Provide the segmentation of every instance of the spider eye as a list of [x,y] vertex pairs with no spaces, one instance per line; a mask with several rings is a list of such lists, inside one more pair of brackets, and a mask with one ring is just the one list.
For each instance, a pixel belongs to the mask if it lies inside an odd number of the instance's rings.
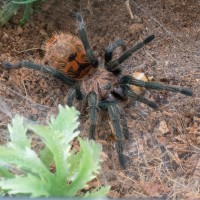
[[77,55],[77,53],[73,53],[69,55],[71,56],[68,57],[68,61],[70,62],[74,61]]

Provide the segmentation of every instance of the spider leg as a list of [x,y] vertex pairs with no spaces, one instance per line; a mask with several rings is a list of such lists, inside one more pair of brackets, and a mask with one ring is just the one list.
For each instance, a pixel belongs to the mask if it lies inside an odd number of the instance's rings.
[[121,114],[121,119],[122,131],[125,138],[125,139],[129,139],[130,134],[128,129],[127,122],[124,110],[122,109],[120,110]]
[[97,116],[97,96],[95,92],[90,92],[88,95],[87,99],[88,99],[89,110],[90,120],[90,131],[89,135],[90,139],[94,139],[95,138],[94,134],[95,135],[96,122]]
[[83,95],[80,89],[79,88],[75,88],[76,94],[76,99],[78,100],[82,100],[83,99]]
[[115,131],[116,136],[117,140],[117,151],[120,164],[124,169],[125,167],[125,162],[123,154],[123,139],[122,135],[123,135],[120,125],[120,121],[118,115],[119,115],[119,111],[117,105],[115,104],[109,104],[108,107],[109,116],[111,120],[112,125]]
[[108,71],[112,72],[116,72],[114,71],[119,70],[119,65],[123,62],[135,52],[143,47],[150,42],[155,38],[154,35],[152,35],[148,37],[141,42],[140,42],[130,49],[124,52],[124,54],[117,59],[108,63],[106,63],[106,67]]
[[120,126],[120,121],[119,116],[118,118],[120,112],[118,107],[116,103],[109,103],[108,106],[109,117],[110,117],[112,125],[114,129],[116,135],[117,141],[117,151],[120,164],[124,169],[125,167],[125,162],[123,154],[123,133]]
[[122,40],[118,40],[113,43],[107,46],[104,51],[105,51],[105,56],[104,54],[105,58],[105,61],[106,63],[111,61],[112,59],[113,54],[114,50],[118,47],[123,47],[121,48],[125,49],[124,41]]
[[132,91],[130,87],[126,86],[127,90],[126,88],[126,95],[132,98],[136,101],[138,101],[145,104],[154,109],[158,109],[159,106],[153,101],[151,101],[146,98],[142,95],[136,94],[133,90]]
[[72,87],[74,88],[70,88],[67,95],[67,104],[69,107],[73,106],[73,102],[75,98],[78,100],[82,100],[83,99],[83,95],[79,88],[78,88]]
[[192,96],[193,94],[191,90],[182,88],[177,88],[179,87],[165,85],[161,83],[157,82],[145,82],[141,80],[136,79],[130,76],[123,76],[119,81],[120,84],[128,84],[135,85],[140,87],[144,87],[150,89],[160,90],[164,90],[174,92],[183,94],[187,96]]
[[56,69],[46,65],[35,64],[28,61],[21,61],[21,62],[14,64],[13,64],[6,62],[3,63],[3,67],[6,69],[15,69],[23,67],[32,69],[41,71],[47,73],[51,74],[52,75],[63,82],[64,83],[70,86],[73,86],[76,82],[76,81],[70,78],[61,72],[57,70]]
[[119,85],[121,86],[117,87],[113,90],[113,94],[118,96],[119,97],[123,100],[127,98],[128,97],[132,98],[134,101],[138,101],[145,104],[154,109],[158,109],[158,105],[154,102],[147,99],[142,95],[137,94],[127,85]]
[[76,13],[76,17],[78,24],[78,30],[80,38],[83,44],[86,51],[86,53],[90,62],[91,63],[93,67],[97,67],[98,65],[98,61],[91,48],[89,43],[85,29],[84,22],[82,17],[80,13]]
[[131,89],[127,91],[127,96],[128,96],[134,99],[135,100],[145,104],[154,109],[158,109],[158,105],[154,102],[149,100],[143,96],[142,95],[138,95],[135,93],[131,90]]
[[83,98],[83,93],[81,91],[80,86],[78,81],[77,80],[76,84],[73,85],[73,89],[75,90],[75,96],[77,100],[82,100]]

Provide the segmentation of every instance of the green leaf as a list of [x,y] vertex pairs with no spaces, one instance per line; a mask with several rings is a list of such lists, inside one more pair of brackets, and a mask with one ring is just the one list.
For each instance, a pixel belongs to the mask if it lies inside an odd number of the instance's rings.
[[45,127],[37,125],[33,125],[35,126],[30,126],[31,129],[41,137],[41,139],[47,147],[51,152],[53,156],[55,162],[56,168],[56,174],[57,180],[54,181],[58,181],[61,185],[64,184],[65,184],[65,180],[67,172],[68,166],[66,162],[65,163],[66,156],[64,156],[65,154],[65,148],[70,148],[69,143],[68,145],[64,147],[62,144],[64,143],[60,141],[62,141],[62,137],[60,132],[53,132],[49,127]]
[[42,161],[45,165],[45,166],[50,167],[51,165],[52,163],[53,165],[54,160],[53,155],[50,150],[46,147],[39,152],[39,156]]
[[[59,113],[57,117],[51,116],[51,120],[49,124],[49,127],[53,130],[59,131],[66,135],[67,143],[73,140],[76,136],[76,133],[74,136],[74,130],[78,128],[79,123],[77,123],[78,121],[78,117],[80,113],[73,107],[64,106],[66,107],[64,107],[60,105],[58,106],[59,112]],[[72,135],[67,135],[70,133],[72,133]]]
[[10,1],[5,1],[3,6],[2,7],[0,11],[0,26],[2,26],[8,22],[11,18],[14,15],[18,13],[19,8],[22,8],[22,12],[24,8],[24,10],[22,18],[20,20],[20,25],[23,26],[29,19],[33,12],[33,4],[35,5],[43,0],[9,0]]
[[[57,117],[51,117],[51,120],[48,126],[31,124],[27,124],[22,117],[16,116],[12,121],[12,125],[8,125],[9,129],[11,141],[6,145],[0,147],[0,186],[1,190],[0,193],[4,194],[5,193],[19,195],[26,194],[35,197],[77,196],[83,188],[87,186],[88,182],[95,178],[100,169],[100,154],[103,147],[93,141],[85,140],[79,138],[80,147],[80,151],[71,150],[72,146],[71,143],[74,138],[78,136],[79,132],[77,129],[79,124],[78,119],[79,112],[74,108],[65,107],[59,106],[59,113]],[[27,127],[35,132],[40,138],[46,147],[39,153],[40,158],[31,147],[31,141],[26,137]],[[85,194],[88,196],[104,196],[108,191],[109,187],[101,187],[103,188],[93,190],[92,192]],[[8,169],[4,168],[8,166],[18,168],[21,174],[14,175],[10,173]],[[52,173],[48,167],[55,162],[56,172]]]
[[110,189],[110,186],[108,186],[106,187],[97,188],[92,191],[85,194],[84,197],[91,198],[97,198],[102,196],[106,196],[106,193],[107,195]]
[[2,7],[2,9],[0,11],[0,26],[2,26],[15,14],[16,14],[20,6],[19,4],[14,4],[11,2],[6,2]]
[[0,146],[0,163],[11,164],[16,166],[20,168],[26,173],[33,173],[38,174],[38,176],[42,175],[47,177],[50,176],[51,178],[51,174],[44,164],[41,161],[33,150],[29,148],[23,149],[21,149],[17,147],[11,143],[10,143],[6,146]]
[[67,175],[68,169],[69,167],[66,162],[66,160],[69,155],[69,150],[71,147],[70,143],[74,138],[78,136],[79,132],[77,130],[79,123],[77,122],[79,113],[75,108],[63,107],[59,104],[59,113],[57,117],[56,118],[52,116],[51,119],[51,123],[49,123],[49,127],[45,126],[35,125],[29,125],[29,128],[33,130],[34,132],[40,136],[42,140],[53,155],[56,166],[56,177],[60,180],[67,181],[64,179]]
[[51,187],[51,182],[48,181],[48,179],[41,178],[33,175],[31,174],[27,174],[27,176],[16,176],[15,178],[11,179],[0,179],[0,187],[4,190],[8,190],[10,191],[9,194],[28,194],[32,196],[30,197],[49,196],[49,192],[48,192]]
[[26,0],[22,1],[24,0],[15,1],[17,0],[13,1],[15,0],[11,1],[12,3],[17,4],[29,4],[37,1],[39,0]]
[[15,176],[5,167],[7,166],[0,166],[0,177],[10,178],[14,178]]
[[24,125],[23,118],[23,117],[18,116],[20,115],[16,115],[14,119],[12,121],[12,125],[8,124],[8,128],[10,135],[10,137],[12,144],[18,146],[18,147],[23,149],[27,147],[30,147],[30,141],[27,137],[26,135],[27,129],[28,128]]
[[28,3],[30,4],[26,4],[25,7],[24,15],[23,16],[20,20],[20,25],[23,26],[29,19],[33,12],[32,5],[32,3]]
[[[100,158],[100,154],[102,150],[102,146],[100,144],[96,143],[92,140],[84,140],[80,138],[79,137],[80,146],[80,150],[81,151],[76,154],[70,154],[73,155],[73,159],[71,158],[67,161],[71,162],[73,168],[74,169],[70,168],[69,171],[74,171],[74,174],[70,176],[70,180],[67,181],[72,181],[70,185],[68,185],[67,190],[69,196],[74,196],[81,189],[87,186],[87,183],[96,177],[100,169],[100,163],[99,165]],[[79,160],[75,157],[78,156]]]

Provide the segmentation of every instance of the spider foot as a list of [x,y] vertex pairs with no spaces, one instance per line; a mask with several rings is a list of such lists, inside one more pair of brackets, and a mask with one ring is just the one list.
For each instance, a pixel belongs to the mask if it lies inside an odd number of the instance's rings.
[[143,43],[146,44],[152,41],[155,37],[154,35],[151,35],[149,36],[145,39],[144,39]]
[[125,169],[126,168],[126,164],[125,159],[123,153],[123,146],[121,141],[117,141],[117,150],[119,162],[122,168]]
[[6,69],[15,69],[20,67],[22,66],[18,63],[19,64],[14,64],[7,62],[3,62],[3,68]]
[[193,96],[193,92],[191,90],[187,89],[182,89],[181,88],[180,93],[185,95],[188,96]]

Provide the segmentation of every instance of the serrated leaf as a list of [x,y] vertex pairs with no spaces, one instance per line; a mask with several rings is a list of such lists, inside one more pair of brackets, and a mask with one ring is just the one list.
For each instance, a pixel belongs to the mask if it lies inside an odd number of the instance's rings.
[[18,1],[14,0],[10,2],[13,2],[11,3],[18,4],[27,4],[32,3],[37,1],[39,0],[26,0],[22,1],[24,0],[20,0]]
[[[77,165],[73,165],[74,168],[76,168],[73,180],[69,186],[67,187],[68,195],[71,196],[75,195],[79,190],[87,186],[87,183],[96,177],[96,175],[98,172],[100,168],[100,163],[99,165],[100,158],[100,154],[102,150],[102,146],[100,144],[96,143],[92,140],[84,140],[80,138],[79,137],[80,147],[80,152],[75,155],[73,155],[74,157],[79,156],[80,160],[78,164],[77,162]],[[72,180],[67,180],[70,181]]]
[[[43,196],[47,197],[64,196],[76,196],[80,190],[87,186],[88,181],[94,179],[100,168],[99,160],[100,162],[100,153],[102,149],[101,145],[96,143],[93,141],[79,139],[80,147],[80,152],[71,151],[71,146],[70,142],[80,133],[77,131],[78,125],[77,119],[79,113],[73,108],[59,106],[59,113],[57,117],[52,117],[49,126],[36,125],[30,124],[24,125],[23,119],[17,115],[9,127],[11,140],[6,146],[0,146],[0,164],[2,167],[0,171],[5,178],[0,178],[0,185],[1,189],[10,194],[27,194],[32,196],[30,197],[38,197]],[[45,149],[40,153],[40,157],[31,149],[29,140],[26,135],[27,126],[38,135],[45,145]],[[3,168],[5,166],[11,166],[13,165],[22,172],[21,176],[16,175],[10,176],[9,171]],[[108,190],[108,186],[91,192],[86,195],[103,196]],[[47,166],[54,161],[57,172],[52,173]],[[49,163],[45,159],[45,155],[47,160],[49,155]]]
[[45,165],[45,166],[50,167],[51,165],[54,161],[53,155],[51,151],[46,147],[39,152],[39,156],[42,161]]
[[14,178],[15,176],[8,170],[6,166],[4,166],[0,165],[0,177],[10,178]]
[[2,9],[0,11],[0,26],[2,26],[15,14],[16,14],[20,6],[19,4],[14,4],[11,2],[6,2],[2,7]]
[[[64,133],[69,134],[66,132],[74,132],[74,130],[78,128],[79,123],[77,123],[78,117],[80,113],[73,107],[64,106],[66,107],[64,107],[60,105],[58,107],[59,111],[59,115],[58,113],[57,117],[52,116],[50,121],[49,126],[52,130],[55,130]],[[73,133],[70,138],[70,136],[67,136],[68,140],[67,142],[72,140],[74,137]]]
[[51,175],[49,171],[46,167],[41,161],[33,150],[28,148],[24,149],[17,148],[17,147],[12,145],[12,143],[8,143],[10,144],[6,147],[7,146],[0,146],[0,162],[2,163],[11,164],[15,165],[23,170],[24,172],[29,173],[34,173],[39,175],[37,176],[50,176],[51,178]]
[[24,14],[22,18],[20,20],[20,25],[23,26],[29,19],[33,12],[32,5],[32,3],[28,3],[30,4],[26,4],[25,7]]
[[69,147],[69,144],[64,147],[63,144],[61,134],[58,132],[54,132],[48,127],[46,127],[38,125],[32,125],[30,126],[31,130],[32,130],[41,137],[41,139],[53,155],[56,167],[56,173],[58,177],[59,175],[58,179],[64,183],[68,167],[66,162],[65,161],[65,156],[64,158],[65,152],[65,148]]
[[19,8],[25,8],[23,14],[22,18],[20,20],[20,24],[21,26],[25,24],[28,20],[32,14],[33,12],[33,8],[32,10],[33,3],[36,3],[42,1],[40,0],[12,0],[5,2],[0,11],[0,26],[2,26],[8,22],[13,15],[17,14]]
[[8,129],[10,134],[10,138],[12,143],[13,144],[23,149],[27,147],[30,147],[30,141],[27,137],[26,135],[27,129],[28,128],[24,125],[23,118],[23,117],[18,116],[20,115],[16,115],[12,120],[12,125],[8,124]]
[[106,196],[106,193],[107,195],[110,189],[110,186],[106,186],[106,187],[97,188],[90,192],[87,192],[84,196],[84,197],[91,198],[97,198],[102,196]]
[[75,130],[78,128],[79,123],[77,121],[79,112],[74,108],[69,108],[68,106],[62,107],[64,106],[59,105],[59,113],[57,117],[51,117],[51,123],[49,123],[49,127],[45,126],[35,125],[29,125],[29,128],[32,130],[41,137],[41,141],[42,140],[53,155],[56,167],[56,177],[61,180],[66,181],[65,178],[67,175],[68,170],[69,166],[67,165],[66,160],[69,155],[69,150],[71,147],[70,143],[74,138],[78,136],[79,132]]
[[0,179],[0,187],[4,190],[8,190],[10,191],[9,194],[29,194],[32,196],[30,197],[47,196],[45,197],[49,196],[49,191],[51,187],[51,182],[48,181],[48,180],[35,176],[31,174],[27,174],[27,176],[17,176],[13,179]]

